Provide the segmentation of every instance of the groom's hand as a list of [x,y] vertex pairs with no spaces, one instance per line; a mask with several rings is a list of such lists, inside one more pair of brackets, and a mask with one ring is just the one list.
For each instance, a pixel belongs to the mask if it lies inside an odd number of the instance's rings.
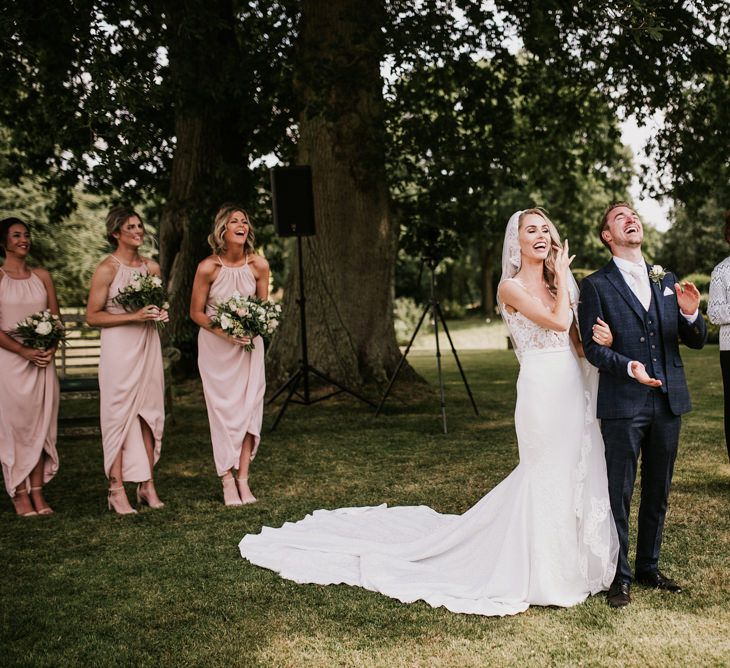
[[636,360],[631,363],[631,370],[634,378],[640,383],[647,385],[647,386],[656,388],[661,387],[662,383],[660,380],[650,377],[647,372],[644,365]]
[[686,281],[681,284],[675,283],[674,287],[677,297],[677,303],[682,313],[690,316],[698,310],[700,303],[700,292],[692,282]]

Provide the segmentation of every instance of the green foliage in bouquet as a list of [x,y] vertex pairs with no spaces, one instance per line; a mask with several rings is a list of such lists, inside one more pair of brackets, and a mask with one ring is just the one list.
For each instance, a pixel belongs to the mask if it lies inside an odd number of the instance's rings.
[[[135,312],[146,306],[153,305],[165,310],[169,309],[169,305],[166,292],[161,278],[151,275],[143,275],[138,272],[133,272],[131,281],[128,285],[121,289],[113,301],[118,304],[128,312]],[[158,329],[164,328],[164,321],[155,321]]]
[[60,343],[64,342],[66,338],[66,332],[64,326],[59,317],[47,310],[32,314],[20,321],[10,333],[22,342],[25,346],[36,349],[45,350],[49,349]]
[[[261,336],[265,341],[269,340],[278,326],[282,307],[274,302],[256,297],[246,297],[235,291],[231,297],[218,303],[215,308],[215,312],[211,317],[212,324],[232,336],[238,338],[248,337],[252,339],[257,336]],[[255,346],[252,342],[244,346],[244,350],[249,351],[253,350]]]

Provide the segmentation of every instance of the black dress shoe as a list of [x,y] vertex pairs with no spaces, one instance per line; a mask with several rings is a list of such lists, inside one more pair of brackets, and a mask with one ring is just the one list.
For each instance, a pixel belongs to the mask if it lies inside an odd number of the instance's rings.
[[682,587],[672,580],[663,575],[659,570],[654,572],[642,573],[637,573],[635,577],[636,582],[645,586],[668,591],[675,593],[679,593],[682,591]]
[[608,603],[611,607],[618,608],[626,606],[631,602],[630,593],[630,583],[622,581],[614,581],[608,591],[607,598]]

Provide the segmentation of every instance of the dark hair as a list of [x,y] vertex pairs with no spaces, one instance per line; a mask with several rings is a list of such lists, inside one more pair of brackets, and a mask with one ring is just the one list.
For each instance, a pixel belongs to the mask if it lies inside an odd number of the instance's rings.
[[118,242],[113,233],[118,232],[124,223],[132,217],[137,217],[144,224],[142,218],[135,210],[128,206],[124,205],[118,205],[111,208],[106,218],[106,230],[108,242],[115,248],[118,246]]
[[609,205],[605,211],[598,227],[598,235],[601,242],[605,247],[610,249],[610,245],[603,238],[602,234],[608,227],[608,216],[613,210],[619,207],[626,207],[634,211],[633,205],[625,201],[618,201]]
[[730,244],[730,210],[726,210],[725,214],[724,237],[726,241]]
[[22,220],[16,217],[9,217],[0,221],[0,257],[5,257],[5,248],[10,227],[17,224],[22,225],[30,233],[30,227]]

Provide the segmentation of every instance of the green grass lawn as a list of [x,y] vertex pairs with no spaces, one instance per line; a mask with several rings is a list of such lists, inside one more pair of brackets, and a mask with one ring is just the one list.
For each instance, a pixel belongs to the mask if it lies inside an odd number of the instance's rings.
[[[634,604],[619,612],[608,608],[602,595],[571,609],[534,608],[513,618],[487,618],[454,614],[419,603],[407,606],[366,590],[344,586],[297,585],[241,560],[236,546],[245,533],[300,518],[315,508],[378,504],[427,504],[443,512],[462,513],[515,467],[517,454],[512,420],[517,363],[510,351],[463,351],[460,355],[482,414],[475,418],[451,358],[445,355],[449,436],[441,435],[436,394],[414,401],[395,396],[379,419],[364,405],[344,399],[289,411],[276,433],[266,433],[250,479],[259,504],[241,508],[224,508],[214,470],[202,395],[196,383],[178,389],[177,424],[168,429],[158,470],[158,488],[167,508],[122,518],[107,512],[99,439],[63,439],[59,444],[61,471],[46,493],[57,514],[43,518],[16,518],[8,500],[0,510],[2,665],[379,666],[593,665],[598,666],[730,665],[730,472],[722,432],[721,385],[717,347],[698,352],[684,351],[695,409],[685,420],[664,541],[662,568],[686,586],[684,594],[669,595],[634,587]],[[436,367],[432,353],[413,353],[412,362],[431,381]]]

